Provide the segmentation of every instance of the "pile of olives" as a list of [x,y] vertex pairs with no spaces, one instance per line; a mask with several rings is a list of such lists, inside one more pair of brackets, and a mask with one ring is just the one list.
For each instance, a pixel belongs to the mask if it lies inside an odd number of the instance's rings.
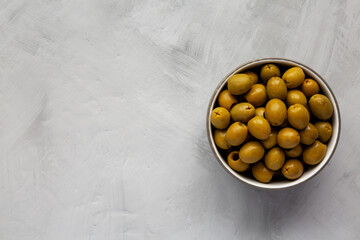
[[[327,143],[332,135],[331,119],[333,114],[333,106],[329,99],[321,93],[321,89],[316,81],[307,77],[301,67],[292,67],[288,69],[274,64],[267,64],[258,69],[252,69],[232,75],[227,82],[227,86],[218,94],[217,103],[211,114],[212,131],[215,143],[223,157],[227,160],[228,165],[234,170],[253,177],[260,182],[267,183],[274,179],[283,179],[294,180],[300,178],[306,169],[321,162],[325,156],[327,149]],[[260,75],[262,82],[258,83]]]

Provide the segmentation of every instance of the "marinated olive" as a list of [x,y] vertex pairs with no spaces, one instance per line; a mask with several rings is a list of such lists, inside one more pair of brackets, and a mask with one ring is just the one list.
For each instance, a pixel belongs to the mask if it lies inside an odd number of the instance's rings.
[[308,99],[309,98],[315,94],[319,93],[320,89],[320,88],[317,82],[312,79],[305,79],[301,86],[301,90],[305,95]]
[[332,127],[330,123],[328,122],[318,122],[314,124],[318,132],[318,137],[320,141],[324,143],[328,141],[332,135]]
[[246,100],[254,106],[257,107],[262,105],[266,102],[267,96],[265,86],[264,86],[261,84],[253,84],[251,88],[245,95]]
[[311,145],[305,148],[303,152],[303,161],[308,164],[311,165],[315,165],[321,162],[325,156],[326,155],[327,147],[326,145],[317,140],[315,140],[315,142]]
[[298,90],[289,90],[286,99],[286,103],[288,107],[297,103],[301,104],[305,106],[307,106],[307,100],[305,94]]
[[270,182],[274,174],[275,173],[271,170],[267,169],[263,162],[257,162],[252,168],[252,173],[255,179],[259,181],[259,182],[266,183]]
[[227,83],[228,89],[232,95],[240,95],[246,93],[251,87],[253,83],[252,82],[250,78],[247,74],[235,74],[229,78]]
[[211,113],[211,122],[214,127],[218,129],[224,129],[228,127],[230,123],[230,114],[228,110],[222,107],[216,107]]
[[283,74],[282,78],[286,84],[289,89],[295,88],[301,85],[303,82],[305,78],[305,75],[303,71],[300,67],[293,67],[289,69]]
[[300,135],[295,129],[286,127],[288,128],[284,128],[279,131],[277,137],[277,141],[279,146],[286,149],[290,149],[295,147],[299,144],[300,140]]
[[294,180],[300,177],[303,173],[304,169],[303,165],[300,160],[294,159],[290,159],[288,160],[287,160],[282,168],[282,172],[283,176],[290,180]]
[[245,123],[247,123],[255,114],[255,109],[253,105],[249,103],[244,102],[234,105],[230,111],[231,116],[234,121],[239,121]]
[[264,149],[262,145],[257,141],[252,141],[245,143],[240,149],[239,153],[239,157],[243,162],[251,164],[256,162],[260,160],[264,155],[265,150]]
[[265,154],[265,164],[268,169],[273,170],[275,171],[280,169],[283,165],[285,161],[285,154],[283,150],[278,147],[275,147],[271,149]]
[[249,166],[249,164],[244,162],[240,160],[239,156],[239,152],[238,151],[234,151],[230,153],[227,158],[227,161],[230,167],[234,170],[238,172],[242,172],[247,170]]
[[285,154],[286,156],[291,158],[295,158],[299,157],[302,153],[303,152],[303,148],[301,144],[298,144],[297,146],[291,149],[287,150],[285,150]]
[[226,130],[217,130],[217,128],[214,132],[214,140],[216,145],[220,148],[225,150],[230,148],[231,146],[226,140]]
[[255,116],[258,116],[265,117],[265,108],[263,107],[259,107],[255,109]]
[[280,77],[280,71],[278,67],[276,65],[272,64],[266,64],[261,68],[260,75],[261,78],[264,83],[267,83],[268,80],[273,77]]
[[291,105],[288,109],[288,121],[291,126],[297,129],[303,129],[308,125],[310,120],[310,116],[308,111],[303,105],[299,104],[293,104],[295,105]]
[[265,111],[265,116],[271,125],[275,126],[279,126],[285,121],[287,112],[286,107],[286,105],[279,99],[272,99],[266,104]]
[[247,74],[250,78],[253,84],[257,84],[258,82],[258,78],[257,74],[252,71],[245,71],[244,74]]
[[312,114],[316,117],[321,120],[328,120],[326,119],[332,118],[331,117],[333,113],[333,108],[332,104],[329,99],[325,96],[321,94],[316,94],[312,96],[309,101],[309,106]]
[[234,122],[234,123],[230,125],[231,126],[227,129],[226,136],[226,140],[230,145],[234,146],[238,146],[244,142],[247,137],[248,133],[247,126],[244,124],[240,122]]
[[318,137],[318,132],[316,128],[313,124],[309,123],[304,129],[299,132],[300,134],[300,142],[306,145],[311,145]]
[[263,140],[267,139],[269,136],[271,132],[271,128],[269,122],[264,118],[259,116],[255,116],[250,120],[249,121],[247,125],[248,127],[248,129],[252,136],[253,136],[258,139]]
[[227,109],[228,110],[230,110],[233,105],[237,103],[238,103],[238,101],[235,96],[231,94],[228,90],[224,90],[219,94],[218,99],[218,103],[220,107],[223,107]]
[[278,98],[278,99],[285,100],[285,99],[287,95],[287,87],[284,81],[279,77],[271,77],[267,83],[267,94],[270,100],[271,99]]
[[268,138],[264,140],[261,141],[263,145],[266,148],[264,149],[269,149],[273,147],[277,144],[277,131],[273,129],[272,129],[270,134]]

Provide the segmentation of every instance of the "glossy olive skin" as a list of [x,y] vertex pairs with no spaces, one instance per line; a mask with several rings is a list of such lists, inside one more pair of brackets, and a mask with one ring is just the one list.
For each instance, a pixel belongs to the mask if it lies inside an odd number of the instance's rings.
[[303,164],[299,160],[295,159],[290,159],[286,161],[282,168],[282,172],[283,176],[290,180],[294,180],[297,179],[303,174],[304,170]]
[[287,87],[284,81],[279,77],[271,77],[267,83],[267,88],[266,86],[267,92],[267,94],[270,100],[271,99],[277,98],[281,100],[285,100],[287,95]]
[[248,126],[248,130],[251,134],[253,136],[258,139],[263,140],[267,139],[270,135],[271,131],[271,128],[269,122],[264,118],[259,116],[255,116],[250,120],[249,121],[247,125]]
[[244,162],[240,160],[239,155],[239,151],[234,151],[230,153],[227,158],[228,165],[234,170],[238,172],[242,172],[246,171],[249,167],[249,164]]
[[318,84],[315,80],[311,79],[305,79],[301,86],[301,90],[307,98],[309,98],[315,94],[319,93],[320,92],[320,88]]
[[309,106],[312,114],[316,117],[321,120],[328,120],[333,114],[333,108],[332,104],[328,98],[324,95],[320,94],[316,94],[312,96],[309,101]]
[[255,179],[259,181],[259,182],[266,183],[270,182],[274,174],[275,173],[271,170],[267,169],[263,162],[257,162],[252,168],[252,173]]
[[309,123],[304,129],[299,132],[300,134],[300,142],[306,145],[311,145],[318,137],[318,132],[316,128],[313,124]]
[[232,108],[230,111],[231,116],[234,121],[238,121],[240,122],[247,123],[251,118],[255,116],[255,108],[252,104],[244,102],[240,103],[239,103],[232,107]]
[[240,122],[234,122],[234,123],[230,125],[226,132],[226,140],[230,145],[234,146],[238,146],[242,144],[246,139],[248,134],[248,130],[246,125]]
[[214,127],[218,129],[224,129],[228,127],[230,123],[230,115],[229,111],[225,108],[221,107],[216,107],[211,113],[211,122]]
[[271,149],[265,154],[265,164],[268,169],[276,171],[277,170],[281,169],[285,161],[285,155],[284,151],[280,148],[279,147],[275,147]]
[[272,64],[266,64],[261,68],[260,75],[261,78],[264,83],[267,83],[268,80],[273,77],[279,77],[281,76],[279,68],[276,65]]
[[325,143],[331,138],[332,134],[332,127],[330,123],[328,122],[316,122],[314,125],[316,128],[318,132],[318,137],[321,142]]
[[295,105],[291,105],[288,109],[288,121],[291,126],[295,128],[300,130],[305,128],[309,123],[310,119],[310,115],[308,111],[303,105],[299,104],[293,104]]
[[299,157],[302,153],[303,152],[303,148],[301,144],[298,144],[297,146],[291,149],[287,150],[285,150],[285,154],[286,156],[291,158],[295,158]]
[[259,161],[264,155],[265,151],[262,145],[257,141],[252,141],[245,143],[240,149],[239,153],[239,157],[243,162],[251,164]]
[[326,154],[327,148],[327,146],[319,141],[318,140],[314,140],[316,141],[311,145],[305,148],[303,152],[303,161],[308,164],[311,165],[316,165],[322,161]]
[[288,107],[297,103],[301,104],[305,106],[307,106],[307,100],[305,94],[298,90],[289,90],[286,99],[286,104]]
[[296,88],[302,84],[305,78],[305,74],[301,68],[299,67],[293,67],[289,69],[283,74],[282,78],[286,84],[289,89]]
[[265,117],[265,108],[263,107],[259,107],[255,109],[255,116],[258,116]]
[[257,84],[258,82],[258,75],[252,71],[245,71],[244,74],[247,74],[250,78],[253,83],[253,84]]
[[226,130],[217,130],[217,128],[214,132],[214,141],[216,145],[217,146],[222,149],[225,150],[229,149],[231,146],[226,140]]
[[300,142],[300,135],[295,129],[286,127],[288,128],[284,128],[279,131],[277,137],[277,141],[279,146],[286,149],[290,149],[296,147]]
[[251,87],[253,83],[250,78],[247,74],[235,74],[228,79],[227,84],[228,89],[232,95],[240,95],[246,93]]
[[228,90],[224,90],[219,94],[218,99],[218,103],[220,107],[223,107],[230,111],[231,107],[236,104],[238,103],[238,101],[235,96],[231,94]]
[[278,134],[276,130],[272,129],[270,134],[268,138],[264,140],[261,141],[261,142],[263,145],[265,149],[269,149],[273,147],[277,144],[277,134]]
[[279,99],[270,99],[272,100],[268,101],[265,107],[265,116],[266,118],[272,126],[280,126],[285,121],[287,113],[286,104]]
[[251,88],[245,95],[246,100],[250,103],[255,107],[261,106],[262,105],[266,102],[267,98],[266,90],[264,85],[260,84],[253,84]]

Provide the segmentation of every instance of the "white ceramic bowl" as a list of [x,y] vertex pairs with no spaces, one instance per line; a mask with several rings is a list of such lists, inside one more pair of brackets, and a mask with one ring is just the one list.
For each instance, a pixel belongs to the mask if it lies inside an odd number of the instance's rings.
[[[243,182],[256,187],[267,189],[281,189],[291,187],[297,185],[306,181],[318,174],[326,165],[330,160],[336,149],[339,139],[341,125],[339,107],[333,92],[324,79],[316,72],[307,66],[292,60],[280,58],[264,58],[248,62],[238,67],[230,73],[220,82],[211,98],[208,109],[207,116],[207,127],[208,137],[211,148],[219,162],[230,175]],[[318,165],[308,168],[299,179],[292,181],[287,180],[275,181],[268,183],[261,183],[252,178],[232,170],[227,163],[226,159],[223,158],[215,144],[213,137],[213,128],[210,119],[211,112],[216,104],[216,101],[220,92],[226,87],[227,80],[233,75],[252,68],[258,68],[269,63],[273,63],[279,66],[282,66],[286,68],[298,66],[302,68],[307,76],[317,81],[321,89],[321,92],[329,98],[333,105],[334,109],[333,116],[330,123],[332,124],[333,130],[332,136],[327,145],[327,152],[323,160]]]

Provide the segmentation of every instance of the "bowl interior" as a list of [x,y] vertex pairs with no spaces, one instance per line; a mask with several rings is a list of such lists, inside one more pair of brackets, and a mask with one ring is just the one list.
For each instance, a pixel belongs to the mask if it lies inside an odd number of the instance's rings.
[[[340,133],[340,114],[338,105],[334,95],[330,88],[320,75],[308,67],[300,63],[291,60],[275,58],[267,58],[253,61],[245,64],[237,68],[224,78],[222,82],[218,86],[213,95],[209,106],[207,118],[207,125],[208,135],[211,147],[219,162],[231,175],[240,180],[253,186],[268,189],[277,189],[290,187],[306,181],[321,171],[329,161],[335,151],[338,141]],[[332,103],[334,108],[334,113],[330,122],[333,128],[333,133],[331,138],[327,144],[327,152],[323,160],[318,165],[308,168],[300,178],[294,181],[280,180],[268,183],[261,183],[250,177],[244,174],[238,173],[231,169],[219,151],[214,142],[213,135],[213,129],[211,125],[210,118],[211,112],[216,104],[216,100],[219,94],[226,86],[227,81],[232,75],[254,68],[258,68],[268,63],[273,63],[281,67],[287,68],[296,66],[302,68],[308,78],[311,78],[318,82],[321,89],[322,93],[328,97]]]

